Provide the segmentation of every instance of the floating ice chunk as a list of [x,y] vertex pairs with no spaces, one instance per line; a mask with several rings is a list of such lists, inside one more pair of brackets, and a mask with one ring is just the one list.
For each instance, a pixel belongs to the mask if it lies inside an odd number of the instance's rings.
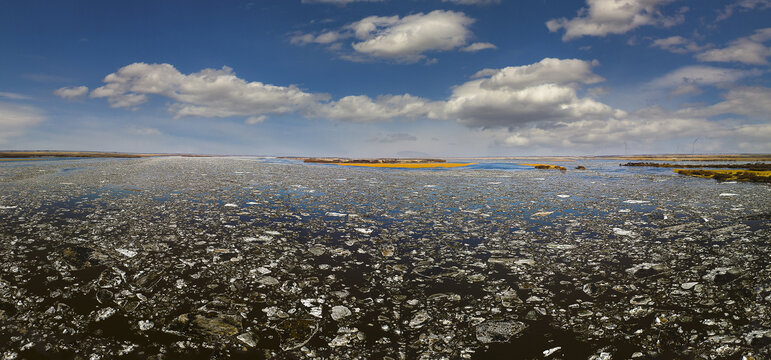
[[374,231],[372,229],[364,228],[355,228],[355,230],[363,234],[370,234]]
[[489,182],[486,184],[491,185],[498,185],[502,183],[500,182]]
[[268,317],[272,317],[278,313],[279,313],[280,309],[279,308],[275,306],[271,306],[263,309],[262,310]]
[[111,307],[109,307],[98,310],[96,314],[96,321],[101,321],[106,319],[110,317],[115,314],[117,310]]
[[223,206],[227,207],[238,207],[238,205],[230,203],[228,203]]
[[12,206],[0,206],[0,209],[14,209],[18,207],[19,206],[14,205]]
[[255,239],[258,241],[266,242],[270,242],[273,241],[273,237],[268,235],[260,235]]
[[314,246],[309,249],[309,252],[315,256],[319,256],[323,255],[326,251],[326,250],[324,247],[320,246]]
[[632,231],[630,230],[626,230],[619,228],[613,228],[613,230],[614,234],[622,236],[633,236],[637,235]]
[[327,212],[326,211],[325,216],[340,217],[344,217],[348,215],[344,213],[332,212]]
[[116,251],[121,254],[129,258],[132,258],[137,255],[137,252],[132,250],[117,248]]
[[349,334],[340,334],[342,335],[337,335],[329,344],[330,346],[335,347],[339,347],[348,345],[350,341],[351,337]]
[[689,290],[699,284],[697,283],[699,282],[687,282],[681,284],[681,288],[685,290]]
[[727,197],[738,196],[738,194],[732,193],[722,193],[718,195],[722,197]]
[[561,194],[557,195],[557,197],[564,198],[568,198],[571,196],[569,195],[564,194]]
[[117,352],[118,356],[123,356],[128,354],[134,351],[137,347],[137,345],[133,344],[124,344],[120,350]]
[[277,285],[280,283],[279,282],[276,278],[269,276],[265,276],[258,280],[259,283],[265,285],[270,286]]
[[532,213],[532,217],[548,216],[549,215],[553,213],[553,211],[540,211],[542,212],[537,212],[533,214]]
[[151,321],[147,320],[141,320],[138,322],[139,328],[142,331],[146,331],[153,328],[154,327],[154,323]]
[[625,270],[628,273],[639,278],[654,275],[666,270],[667,268],[666,266],[661,264],[647,263],[641,263]]
[[476,327],[476,337],[478,341],[485,344],[494,343],[504,343],[509,342],[510,339],[523,331],[528,325],[518,321],[486,321]]
[[727,267],[720,267],[710,270],[708,273],[702,277],[702,279],[710,281],[722,283],[727,281],[732,280],[739,276],[743,272],[740,268],[734,267],[729,268]]
[[352,313],[349,308],[348,308],[344,306],[334,306],[331,311],[331,316],[333,320],[338,321],[341,319],[351,315]]
[[515,260],[514,264],[519,265],[524,265],[535,266],[536,263],[535,260],[531,259],[521,259],[516,261]]
[[281,234],[281,232],[270,230],[269,231],[265,231],[265,234],[276,236],[282,235]]
[[425,188],[433,188],[437,187],[437,185],[424,185]]
[[237,339],[246,345],[250,347],[255,347],[257,344],[253,337],[250,333],[244,333],[237,336]]
[[547,247],[552,249],[567,250],[574,249],[575,247],[575,245],[565,244],[559,244],[549,243],[551,244],[547,244]]
[[621,209],[617,212],[624,213],[628,213],[632,211],[629,209]]
[[309,314],[313,316],[318,318],[322,318],[322,308],[319,306],[315,306],[317,307],[313,307],[309,310]]
[[259,203],[257,202],[251,201],[246,203],[248,205],[259,205]]
[[624,203],[633,204],[641,204],[648,203],[651,201],[639,200],[625,200]]
[[418,313],[410,320],[410,321],[408,325],[410,328],[418,328],[422,327],[425,322],[431,319],[431,318],[426,312],[422,311]]
[[560,350],[562,348],[559,346],[557,347],[556,347],[549,349],[543,351],[544,356],[547,357]]

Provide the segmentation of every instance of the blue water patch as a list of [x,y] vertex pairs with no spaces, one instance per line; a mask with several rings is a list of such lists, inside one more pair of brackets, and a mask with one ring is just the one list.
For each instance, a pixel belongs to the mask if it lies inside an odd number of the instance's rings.
[[481,170],[530,170],[534,168],[531,166],[526,166],[513,163],[504,163],[497,162],[493,163],[477,163],[472,165],[461,167],[456,169]]

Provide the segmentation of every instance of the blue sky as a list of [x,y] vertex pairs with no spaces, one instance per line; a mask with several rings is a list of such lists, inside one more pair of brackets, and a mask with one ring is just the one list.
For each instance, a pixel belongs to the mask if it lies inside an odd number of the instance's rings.
[[574,0],[458,0],[370,1],[342,0],[208,1],[62,1],[7,2],[0,16],[0,149],[41,149],[282,155],[391,156],[422,153],[435,156],[462,156],[582,154],[771,152],[771,96],[769,62],[771,51],[771,0]]

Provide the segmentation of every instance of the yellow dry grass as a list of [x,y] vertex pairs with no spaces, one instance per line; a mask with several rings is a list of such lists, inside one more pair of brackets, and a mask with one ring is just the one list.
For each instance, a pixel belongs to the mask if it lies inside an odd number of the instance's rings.
[[386,168],[446,168],[461,167],[476,164],[474,163],[400,163],[333,163],[334,165],[349,166],[369,167]]
[[683,169],[673,169],[674,172],[683,175],[705,178],[710,178],[723,181],[731,181],[735,180],[740,181],[763,182],[771,182],[771,171],[732,170],[705,170],[701,169],[697,170]]

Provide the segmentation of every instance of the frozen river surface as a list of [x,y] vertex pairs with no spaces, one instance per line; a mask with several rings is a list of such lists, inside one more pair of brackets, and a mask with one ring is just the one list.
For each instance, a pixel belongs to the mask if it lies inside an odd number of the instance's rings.
[[507,163],[481,164],[463,170],[387,170],[301,164],[296,162],[250,158],[172,158],[29,161],[0,164],[0,358],[163,359],[186,358],[357,359],[753,359],[771,359],[771,185],[723,182],[675,176],[671,171],[618,168],[618,162],[588,161],[562,164],[587,166],[585,171],[534,170]]

